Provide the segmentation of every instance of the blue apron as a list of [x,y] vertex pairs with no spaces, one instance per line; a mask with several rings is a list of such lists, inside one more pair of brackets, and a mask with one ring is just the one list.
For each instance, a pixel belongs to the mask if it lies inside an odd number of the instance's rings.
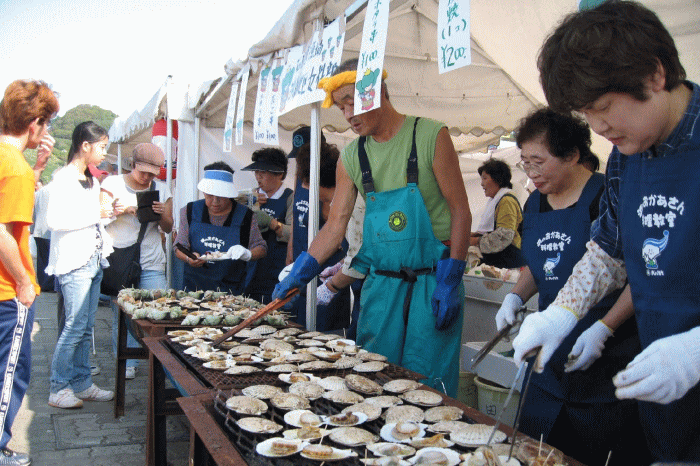
[[[278,275],[286,263],[287,243],[278,241],[276,233],[270,229],[261,234],[267,245],[267,255],[261,259],[248,262],[246,284],[244,295],[249,296],[263,303],[269,303],[275,286],[278,282]],[[288,187],[278,199],[268,199],[260,210],[282,223],[286,222],[287,198],[294,192]]]
[[[189,226],[189,238],[191,250],[202,255],[209,251],[218,251],[225,252],[231,247],[240,243],[242,226],[244,226],[246,215],[250,210],[234,201],[232,210],[222,226],[216,226],[210,223],[208,210],[203,199],[190,203],[192,216],[188,215]],[[225,261],[207,262],[207,268],[196,268],[185,264],[184,285],[185,290],[217,290],[226,291],[239,296],[242,292],[245,273],[246,262],[240,260],[232,261]],[[188,214],[190,208],[188,204]]]
[[[600,440],[591,443],[602,446],[610,436],[605,427],[615,426],[613,438],[617,437],[618,428],[628,424],[638,424],[634,402],[620,402],[614,395],[613,376],[628,364],[640,348],[634,319],[628,319],[606,342],[602,356],[585,371],[564,372],[564,365],[577,338],[595,322],[603,317],[616,301],[621,291],[617,290],[605,297],[583,317],[555,352],[542,374],[532,373],[530,390],[524,402],[521,425],[522,431],[535,438],[543,434],[546,441],[563,407],[574,426],[593,427],[587,434],[594,437],[600,434]],[[604,175],[597,173],[591,176],[574,207],[540,213],[541,194],[537,190],[530,195],[523,223],[522,250],[539,292],[539,309],[545,309],[552,303],[586,250],[586,244],[590,237],[590,206],[603,186]],[[569,452],[582,442],[581,436],[570,437],[571,446],[557,445],[562,451]],[[610,403],[610,409],[594,410],[591,405],[599,403]],[[603,463],[609,449],[604,449],[602,459]]]
[[[407,187],[376,193],[365,149],[365,138],[361,136],[358,146],[359,157],[367,206],[363,230],[363,245],[355,258],[370,265],[361,294],[361,308],[357,330],[357,343],[365,349],[385,355],[389,361],[427,376],[425,384],[441,390],[443,382],[448,395],[455,396],[458,384],[460,347],[463,317],[462,311],[453,325],[442,332],[435,329],[436,321],[432,311],[431,298],[436,285],[435,271],[438,261],[449,256],[449,250],[434,234],[431,221],[422,196],[418,188],[418,171],[416,141],[416,126],[414,125],[412,148],[408,158]],[[464,294],[464,285],[460,283],[460,293]]]
[[[683,332],[700,325],[700,277],[698,273],[698,259],[700,255],[700,205],[697,201],[697,194],[700,190],[700,131],[696,130],[689,150],[682,150],[666,158],[645,159],[641,155],[627,156],[621,179],[619,215],[625,265],[630,283],[642,347],[646,348],[655,340]],[[640,415],[649,446],[658,461],[700,461],[700,384],[694,387],[681,399],[666,405],[640,401]]]
[[[348,327],[350,320],[350,287],[338,292],[328,305],[317,306],[316,330],[321,331],[339,330]],[[293,233],[293,255],[295,259],[308,248],[308,214],[309,190],[303,187],[299,180],[296,185],[294,196]],[[293,320],[301,325],[306,327],[306,287],[302,287],[299,298],[294,301],[290,312]],[[345,257],[348,246],[347,240],[343,240],[341,248],[335,253],[321,266],[322,270],[337,263]],[[325,223],[324,219],[320,218],[319,230]],[[317,278],[316,283],[320,285],[321,281]]]
[[[511,243],[504,250],[494,253],[482,253],[482,263],[500,268],[518,268],[525,265],[525,261],[521,249]],[[507,193],[502,197],[510,196],[517,201],[517,199],[512,193]],[[494,217],[494,231],[497,227],[496,220]],[[520,209],[520,205],[518,201],[518,206]]]

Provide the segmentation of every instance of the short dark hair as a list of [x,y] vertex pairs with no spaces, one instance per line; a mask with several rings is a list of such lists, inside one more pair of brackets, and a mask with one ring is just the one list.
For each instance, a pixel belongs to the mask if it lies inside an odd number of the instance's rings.
[[553,156],[564,159],[574,154],[577,149],[580,157],[578,163],[593,171],[598,170],[600,163],[598,158],[591,150],[591,138],[590,129],[584,120],[571,114],[562,114],[555,112],[549,108],[541,108],[522,119],[516,131],[516,144],[520,149],[524,143],[540,138]]
[[288,167],[288,161],[286,153],[281,148],[273,147],[266,147],[254,151],[251,157],[252,161],[255,162],[259,160],[263,160],[283,168],[283,175],[282,179],[286,178]]
[[595,8],[568,15],[544,43],[539,53],[538,62],[541,83],[549,106],[556,111],[563,112],[582,109],[608,92],[626,93],[639,101],[645,101],[648,97],[644,91],[644,81],[655,73],[659,64],[664,67],[666,78],[665,90],[669,91],[678,86],[686,77],[685,71],[680,62],[673,39],[654,12],[638,3],[630,1],[610,0]]
[[234,172],[233,168],[229,165],[226,163],[222,161],[217,161],[205,166],[203,170],[217,170],[226,171],[233,174]]
[[[336,173],[337,163],[340,153],[336,145],[321,142],[320,157],[319,180],[320,186],[326,188],[334,188],[336,184]],[[297,181],[302,181],[308,183],[310,178],[310,144],[306,143],[300,147],[296,157],[297,163],[297,173],[296,175]]]
[[511,177],[512,177],[511,171],[507,163],[501,160],[491,158],[484,163],[477,169],[480,176],[485,172],[496,182],[501,189],[505,187],[512,189]]
[[59,111],[59,103],[55,92],[50,89],[49,85],[42,81],[24,80],[15,80],[5,90],[3,99],[0,103],[0,124],[3,133],[18,136],[27,131],[32,121],[38,118],[40,124],[50,121]]

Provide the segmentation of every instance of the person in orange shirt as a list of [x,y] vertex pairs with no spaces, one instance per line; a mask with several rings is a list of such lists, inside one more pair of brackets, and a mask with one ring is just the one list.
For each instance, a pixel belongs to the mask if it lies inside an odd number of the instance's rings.
[[[0,371],[5,375],[0,381],[0,465],[27,465],[32,462],[26,454],[12,451],[6,448],[11,436],[11,427],[29,383],[31,360],[31,348],[30,335],[34,318],[34,300],[40,289],[36,282],[28,241],[34,201],[34,186],[44,168],[53,148],[54,139],[48,134],[50,121],[59,110],[58,98],[45,82],[18,80],[8,86],[0,103],[0,119],[2,131],[0,138]],[[26,161],[22,153],[26,148],[37,149],[37,160],[33,171]]]

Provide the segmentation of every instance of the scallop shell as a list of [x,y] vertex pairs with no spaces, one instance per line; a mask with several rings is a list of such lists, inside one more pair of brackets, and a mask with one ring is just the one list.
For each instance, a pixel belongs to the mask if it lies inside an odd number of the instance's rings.
[[387,424],[391,423],[404,422],[410,421],[419,423],[424,420],[424,411],[418,407],[407,405],[401,405],[388,408],[384,415],[385,420]]
[[370,404],[366,402],[362,402],[350,406],[343,409],[342,412],[359,412],[363,413],[368,416],[368,421],[372,421],[378,418],[382,414],[382,409],[375,405]]
[[247,338],[256,338],[260,336],[260,335],[255,333],[250,329],[242,329],[234,335],[237,338],[242,338],[240,339]]
[[307,332],[299,334],[297,336],[302,339],[311,339],[316,337],[317,336],[323,335],[323,333],[322,332],[314,331],[310,331],[312,332]]
[[257,415],[261,414],[267,411],[268,407],[264,401],[248,396],[234,396],[226,399],[226,407],[231,410],[240,414]]
[[203,363],[203,367],[214,370],[223,371],[235,365],[235,361],[231,360],[214,360]]
[[378,436],[358,427],[340,427],[330,431],[328,436],[333,441],[348,446],[354,446],[365,445],[369,443],[375,443],[379,438]]
[[359,358],[346,356],[340,358],[333,364],[336,369],[348,369],[360,364],[362,362]]
[[337,414],[330,416],[324,418],[326,424],[333,426],[339,427],[348,426],[353,426],[361,424],[367,421],[368,418],[366,414],[359,412],[347,412],[343,413]]
[[257,417],[247,417],[238,420],[236,423],[240,428],[249,432],[261,434],[271,434],[279,431],[284,427],[268,419]]
[[[419,465],[421,464],[447,466],[454,466],[460,463],[460,459],[459,455],[457,452],[444,448],[425,448],[418,451],[418,453],[411,459],[411,463]],[[438,462],[438,458],[443,460]]]
[[270,385],[266,385],[253,385],[243,388],[242,391],[243,395],[248,396],[259,399],[269,399],[278,394],[284,392],[281,388]]
[[278,329],[269,325],[259,325],[261,326],[256,327],[251,330],[251,332],[257,335],[267,335],[275,333]]
[[378,396],[364,399],[367,402],[376,405],[383,409],[389,408],[389,407],[398,405],[403,404],[403,401],[399,398],[395,396],[389,395],[381,395],[383,396]]
[[345,382],[348,387],[349,388],[364,394],[373,395],[380,395],[382,392],[382,387],[375,382],[363,376],[354,374],[350,374],[345,377]]
[[[292,455],[302,450],[308,443],[300,440],[285,439],[275,437],[277,438],[271,438],[257,444],[256,447],[256,452],[262,456],[271,457],[283,457]],[[273,443],[285,447],[280,451],[275,451],[273,448]]]
[[408,402],[422,406],[436,406],[442,403],[443,398],[440,394],[427,390],[419,389],[417,390],[412,390],[404,393],[399,397]]
[[412,440],[424,437],[425,433],[424,425],[419,423],[411,422],[401,422],[397,423],[386,423],[381,429],[380,434],[381,438],[388,442],[401,443],[408,443]]
[[301,427],[303,428],[291,429],[287,430],[283,432],[283,436],[290,439],[311,440],[319,439],[325,436],[329,433],[329,430],[325,429],[310,427]]
[[335,390],[324,393],[322,396],[330,401],[340,404],[345,404],[347,405],[359,403],[364,401],[364,397],[358,393],[345,389],[340,390]]
[[376,458],[363,458],[359,460],[367,466],[410,466],[411,463],[407,461],[394,456],[384,456]]
[[418,382],[413,380],[407,379],[398,379],[385,383],[382,388],[388,392],[395,393],[404,393],[411,390],[415,390],[422,385]]
[[[290,384],[301,381],[313,381],[318,383],[320,379],[319,378],[308,373],[294,372],[290,373],[282,373],[277,376],[281,381],[285,383]],[[271,367],[276,367],[275,365]]]
[[322,342],[317,340],[311,339],[302,339],[304,340],[300,340],[296,343],[300,346],[307,347],[317,347],[322,346],[325,344]]
[[227,353],[218,351],[213,351],[209,352],[199,352],[192,355],[196,358],[205,361],[209,361],[222,360],[226,359]]
[[354,371],[363,373],[366,372],[379,372],[388,366],[388,364],[380,361],[370,361],[355,365],[352,369]]
[[313,337],[315,339],[319,341],[322,341],[326,342],[342,338],[338,335],[330,333],[322,333],[324,334],[317,335]]
[[357,456],[357,453],[351,450],[341,449],[330,447],[332,449],[328,455],[324,455],[320,457],[315,454],[315,450],[309,447],[323,447],[323,445],[309,445],[303,449],[300,454],[302,457],[313,460],[323,461],[325,462],[330,461],[334,461],[343,460],[348,458]]
[[290,352],[294,350],[294,346],[287,342],[275,339],[267,339],[260,344],[260,348],[264,350],[274,350],[278,351],[283,352],[289,351]]
[[325,389],[317,383],[309,381],[300,381],[292,384],[289,388],[289,393],[293,394],[298,395],[309,400],[314,400],[319,398],[325,393]]
[[[482,446],[486,444],[493,430],[493,426],[490,426],[482,424],[473,424],[466,428],[458,431],[452,432],[449,439],[459,445],[472,448]],[[507,435],[503,432],[497,430],[494,435],[492,442],[495,443],[502,443],[507,439]]]
[[471,424],[458,420],[456,421],[440,421],[436,423],[429,426],[427,430],[438,433],[451,433],[466,429],[467,428],[473,424]]
[[374,455],[388,457],[404,457],[412,455],[416,452],[415,448],[411,447],[407,445],[389,442],[379,442],[367,446],[367,449],[373,453]]
[[385,362],[389,359],[385,356],[377,353],[365,351],[366,350],[362,350],[357,353],[357,357],[364,361],[376,361]]
[[454,442],[445,439],[443,434],[435,434],[435,435],[412,440],[408,443],[412,446],[419,449],[424,448],[430,447],[439,448],[448,448],[454,445]]
[[303,332],[303,330],[293,327],[289,327],[291,328],[287,328],[281,329],[275,332],[272,336],[277,339],[282,339],[288,336],[293,336],[298,335],[298,334]]
[[325,343],[328,348],[334,349],[337,351],[341,349],[339,348],[343,348],[349,346],[356,346],[356,342],[354,340],[346,339],[335,339]]
[[310,404],[309,400],[298,395],[287,393],[282,393],[273,397],[270,402],[273,406],[279,409],[286,410],[291,410],[306,409],[310,408]]
[[167,334],[170,337],[177,337],[188,336],[192,336],[193,334],[191,331],[187,330],[171,330],[173,331],[168,331]]
[[[323,422],[321,417],[310,411],[305,409],[299,410],[294,410],[287,412],[284,416],[284,421],[288,424],[297,427],[316,427],[320,426]],[[313,422],[306,425],[302,425],[301,418],[304,415],[312,415],[317,422]]]
[[234,362],[239,363],[249,363],[249,364],[261,362],[264,360],[259,357],[252,354],[244,353],[246,354],[234,355],[229,355]]
[[317,361],[312,361],[304,363],[299,366],[299,370],[308,370],[312,371],[333,369],[334,368],[333,364],[323,361],[315,360]]
[[433,423],[441,421],[453,421],[461,419],[463,414],[463,410],[457,407],[453,406],[438,406],[428,409],[425,413],[425,421]]
[[218,345],[220,349],[225,350],[227,351],[236,346],[240,345],[240,343],[235,341],[229,341],[231,340],[222,342]]
[[247,365],[237,365],[227,369],[224,373],[231,375],[237,375],[248,374],[262,371],[258,368],[253,366]]
[[319,380],[317,383],[327,390],[332,391],[339,390],[343,390],[347,389],[347,385],[342,377],[334,376],[329,376]]
[[250,345],[238,345],[228,350],[228,354],[234,355],[247,354],[254,354],[259,352],[259,347]]
[[295,364],[299,363],[303,363],[317,360],[317,358],[312,355],[308,353],[290,353],[283,355],[280,359],[279,363],[291,363]]
[[280,364],[276,365],[270,366],[265,369],[265,371],[269,372],[280,373],[288,372],[287,373],[291,372],[295,372],[299,370],[299,367],[293,364]]
[[343,357],[343,353],[334,351],[324,350],[312,349],[311,354],[317,358],[331,362],[334,362],[338,360]]

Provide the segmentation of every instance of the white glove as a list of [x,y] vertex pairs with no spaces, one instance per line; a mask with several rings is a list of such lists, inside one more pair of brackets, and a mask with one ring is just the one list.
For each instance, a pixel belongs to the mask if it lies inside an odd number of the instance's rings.
[[333,276],[342,268],[343,264],[343,260],[341,260],[334,265],[326,268],[319,274],[319,278],[323,280],[330,278]]
[[497,327],[499,331],[509,324],[513,324],[516,319],[516,311],[523,306],[523,302],[519,295],[512,293],[508,293],[505,297],[501,306],[495,318]]
[[336,296],[337,292],[331,291],[326,285],[326,281],[317,287],[317,305],[328,305],[332,299]]
[[616,394],[617,398],[624,399],[628,398],[664,404],[670,403],[683,397],[700,379],[700,327],[695,327],[689,331],[657,340],[651,344],[631,361],[626,368],[618,373],[613,379],[613,383],[617,387]]
[[513,340],[514,356],[515,363],[520,366],[529,352],[541,346],[538,357],[533,369],[540,374],[556,349],[575,326],[577,322],[576,316],[570,311],[560,306],[550,305],[546,310],[528,315],[524,320],[517,337]]
[[228,250],[228,254],[232,260],[239,260],[248,261],[252,258],[251,251],[244,247],[240,245],[234,245]]
[[283,268],[279,274],[278,277],[278,281],[280,281],[280,282],[286,278],[290,273],[294,264],[295,263],[291,263]]
[[597,359],[601,357],[607,339],[613,335],[613,331],[604,323],[599,319],[579,336],[568,356],[568,360],[565,364],[565,372],[571,372],[577,370],[587,370]]

